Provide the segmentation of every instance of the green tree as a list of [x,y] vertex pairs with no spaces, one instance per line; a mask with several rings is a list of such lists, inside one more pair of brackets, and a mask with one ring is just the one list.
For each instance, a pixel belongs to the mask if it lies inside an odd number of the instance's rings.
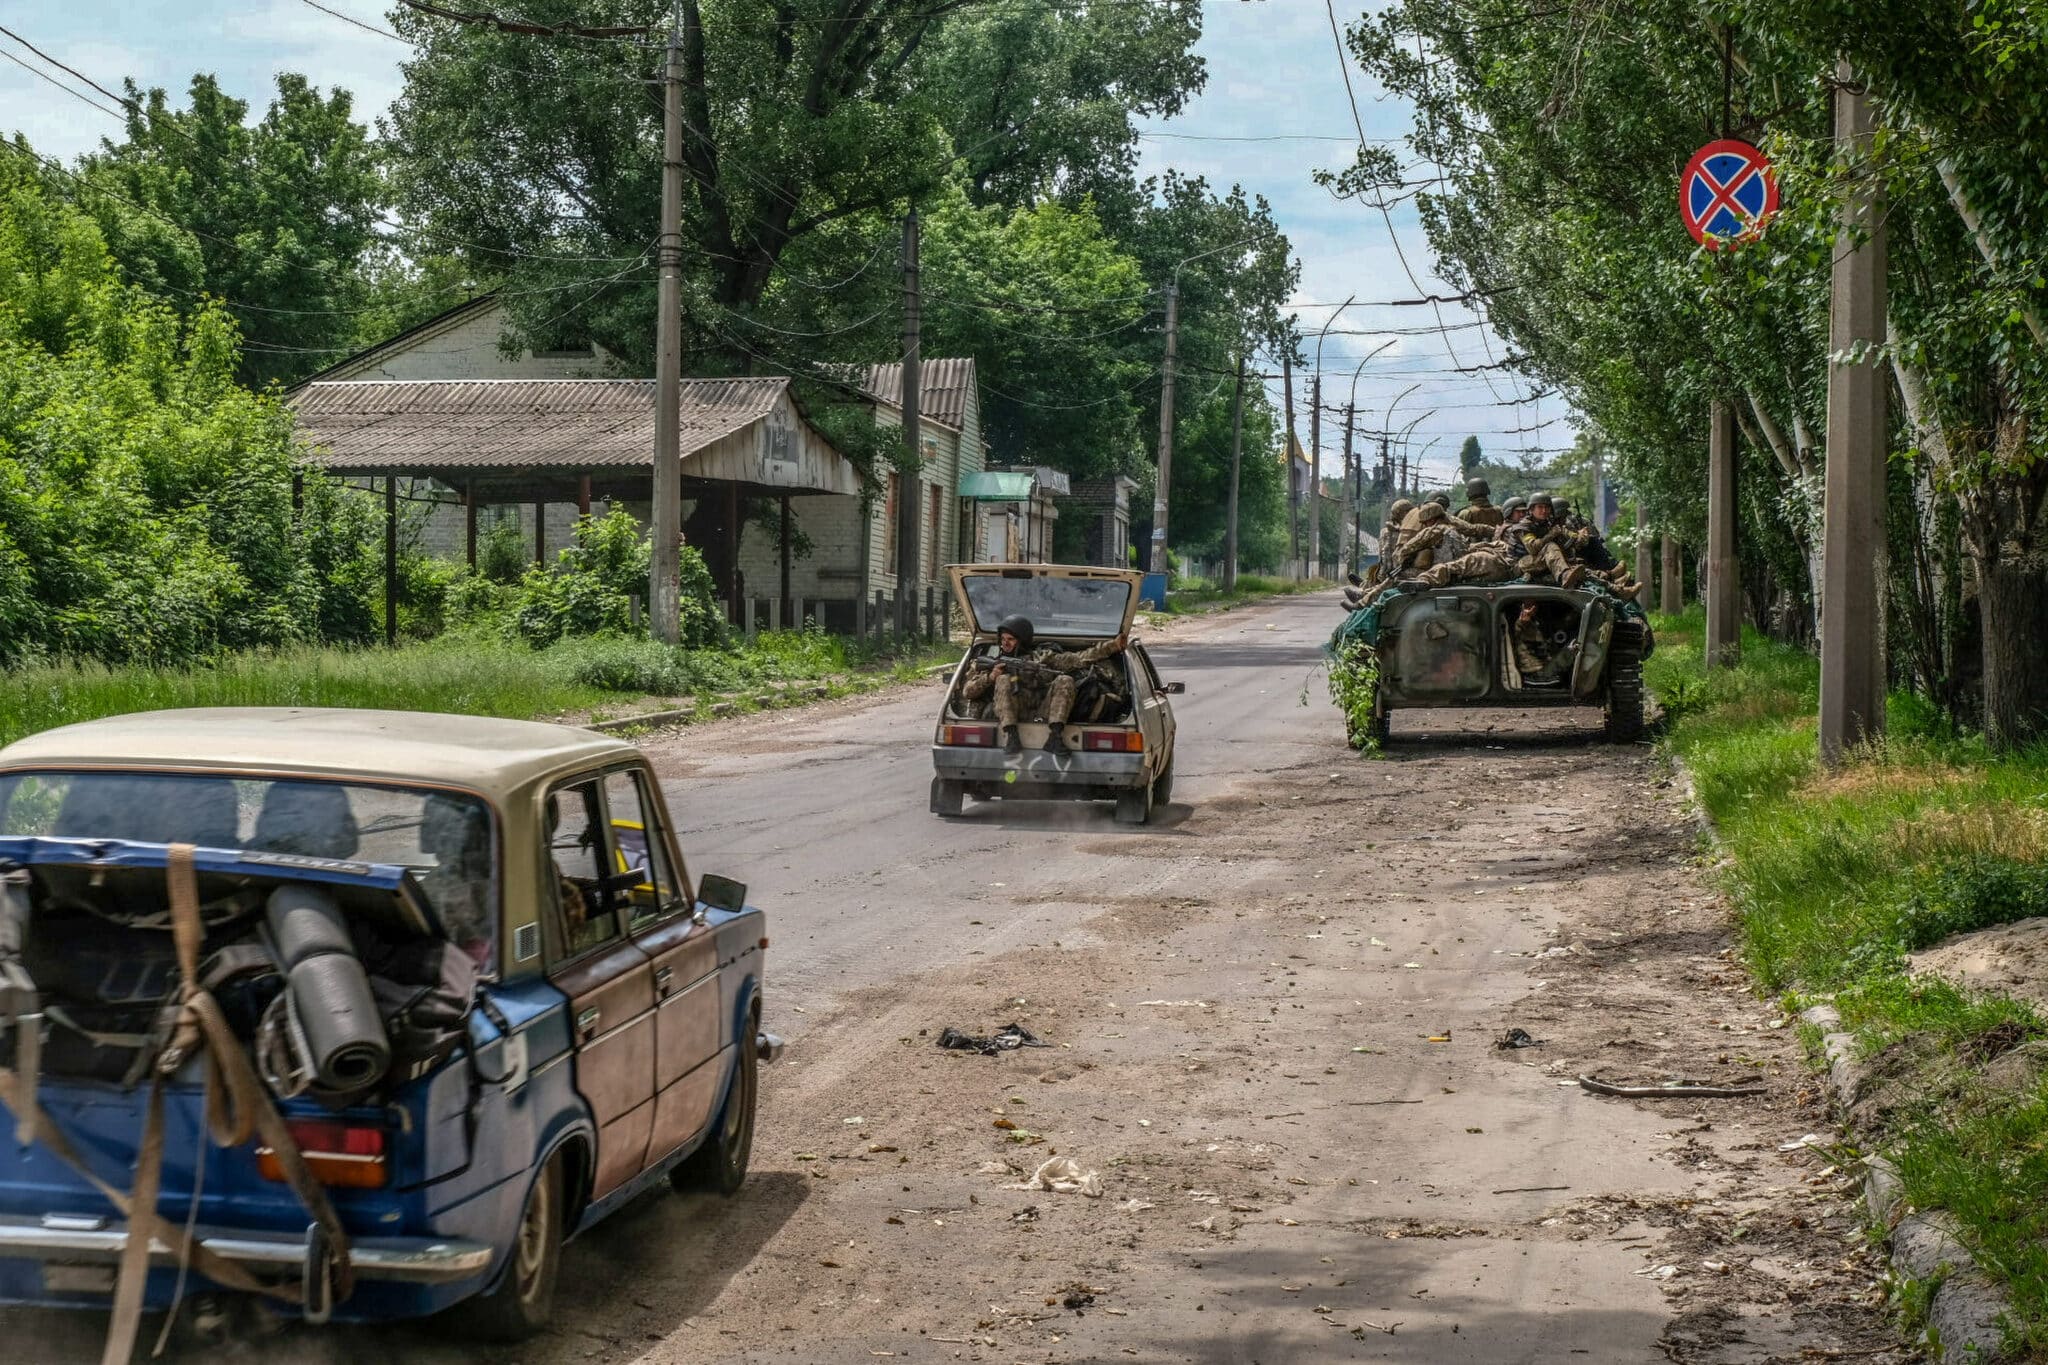
[[363,543],[344,516],[294,518],[291,493],[295,451],[289,416],[276,401],[238,386],[235,324],[218,304],[205,304],[186,317],[122,280],[95,221],[52,196],[21,159],[0,160],[0,665],[47,657],[178,661],[223,649],[271,646],[312,638],[332,623],[338,635],[353,635],[361,586],[352,569]]
[[95,214],[115,258],[131,279],[192,309],[204,295],[224,300],[243,338],[238,376],[248,384],[297,379],[330,363],[354,343],[356,314],[372,299],[362,268],[377,246],[377,222],[386,195],[366,129],[352,119],[352,96],[338,89],[325,96],[301,75],[280,72],[275,96],[261,120],[247,124],[248,104],[227,95],[210,74],[193,77],[185,110],[173,109],[165,90],[128,86],[127,135],[81,161],[80,180],[108,194],[79,193],[79,202]]
[[1478,476],[1484,457],[1480,441],[1476,435],[1467,435],[1461,447],[1458,459],[1461,476],[1468,480]]

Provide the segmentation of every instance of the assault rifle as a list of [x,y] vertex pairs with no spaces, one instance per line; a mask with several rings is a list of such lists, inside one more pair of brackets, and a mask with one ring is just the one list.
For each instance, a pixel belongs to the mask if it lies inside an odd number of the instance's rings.
[[1020,674],[1027,674],[1059,676],[1061,671],[1031,659],[1017,656],[989,655],[978,655],[970,660],[970,668],[979,671],[989,671],[999,664]]

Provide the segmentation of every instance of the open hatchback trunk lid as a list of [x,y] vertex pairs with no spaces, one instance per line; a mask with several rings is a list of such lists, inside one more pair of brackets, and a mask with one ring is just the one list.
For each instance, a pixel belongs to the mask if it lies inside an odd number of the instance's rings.
[[948,570],[956,601],[978,636],[992,636],[1003,619],[1018,614],[1030,620],[1038,637],[1071,641],[1109,638],[1128,633],[1139,602],[1138,591],[1143,575],[1136,571],[1096,567],[1040,564],[951,565]]

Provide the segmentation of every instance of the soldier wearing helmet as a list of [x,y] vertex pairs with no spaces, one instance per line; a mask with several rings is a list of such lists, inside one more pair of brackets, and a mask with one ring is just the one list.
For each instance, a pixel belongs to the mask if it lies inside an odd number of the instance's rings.
[[1376,578],[1383,579],[1390,577],[1402,539],[1405,534],[1405,519],[1414,509],[1414,504],[1406,498],[1397,500],[1388,507],[1381,534],[1381,549]]
[[1490,486],[1484,478],[1471,478],[1465,485],[1467,504],[1462,514],[1464,520],[1473,524],[1497,527],[1505,521],[1504,512],[1490,502]]
[[1555,520],[1552,496],[1540,492],[1529,500],[1527,519],[1514,526],[1512,532],[1524,575],[1532,581],[1542,581],[1545,577],[1567,588],[1575,588],[1585,578],[1586,568],[1569,564],[1564,551],[1567,533]]
[[1065,651],[1052,644],[1037,645],[1032,621],[1018,614],[999,621],[995,654],[978,656],[959,687],[960,700],[972,708],[987,700],[1001,730],[1005,752],[1014,756],[1022,751],[1017,725],[1042,719],[1048,725],[1047,752],[1065,751],[1064,727],[1072,711],[1078,688],[1077,673],[1124,651],[1128,639],[1121,635],[1083,650]]

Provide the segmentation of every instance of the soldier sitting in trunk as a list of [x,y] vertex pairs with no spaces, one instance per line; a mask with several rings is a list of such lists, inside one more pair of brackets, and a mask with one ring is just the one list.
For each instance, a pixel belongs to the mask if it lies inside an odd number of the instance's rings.
[[1035,631],[1030,619],[1012,615],[998,624],[998,653],[991,659],[978,659],[960,686],[960,699],[971,704],[988,699],[1001,730],[1006,754],[1016,755],[1023,749],[1017,727],[1022,722],[1042,720],[1048,724],[1047,752],[1064,752],[1064,728],[1076,701],[1079,672],[1122,652],[1128,640],[1121,635],[1080,651],[1064,651],[1050,645],[1034,649]]

